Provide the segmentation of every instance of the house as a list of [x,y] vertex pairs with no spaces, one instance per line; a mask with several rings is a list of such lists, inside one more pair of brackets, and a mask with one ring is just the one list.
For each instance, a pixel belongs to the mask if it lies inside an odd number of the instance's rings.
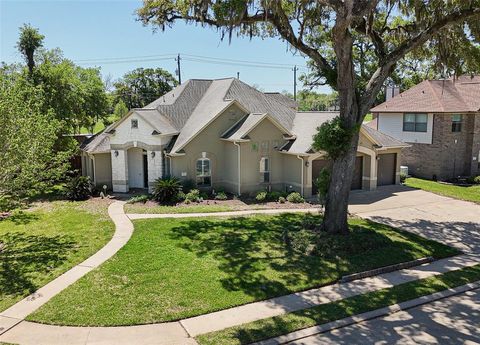
[[[262,93],[237,79],[229,78],[213,80],[189,80],[143,108],[133,109],[124,117],[87,141],[82,146],[83,175],[90,175],[96,185],[106,184],[116,192],[127,192],[133,188],[151,188],[155,180],[161,177],[174,176],[184,180],[192,180],[198,188],[222,189],[238,195],[251,193],[264,189],[284,191],[297,190],[307,197],[315,193],[313,182],[327,162],[324,152],[315,152],[312,148],[312,137],[321,123],[338,116],[337,112],[298,112],[296,103],[279,93]],[[353,188],[371,190],[382,184],[394,184],[399,182],[399,154],[406,144],[365,125],[361,130]]]
[[369,124],[374,128],[411,145],[402,152],[402,165],[408,166],[409,174],[424,178],[445,180],[460,176],[480,175],[480,76],[463,76],[455,79],[439,80],[426,80],[404,92],[371,109],[373,116],[373,121]]

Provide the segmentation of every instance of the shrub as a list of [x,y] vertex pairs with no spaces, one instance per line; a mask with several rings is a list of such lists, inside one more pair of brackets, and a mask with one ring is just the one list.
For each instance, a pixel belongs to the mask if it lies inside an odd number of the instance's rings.
[[221,191],[219,192],[215,195],[215,199],[218,200],[227,200],[228,198],[225,192]]
[[401,173],[400,176],[400,181],[402,184],[405,183],[406,179],[407,179],[407,175],[405,173]]
[[267,194],[266,199],[269,201],[278,201],[278,199],[283,195],[279,192],[277,191],[273,191],[268,193]]
[[282,196],[281,195],[278,199],[278,202],[282,204],[284,204],[286,202],[286,198]]
[[66,181],[65,189],[64,193],[66,198],[77,201],[81,200],[85,200],[89,198],[92,194],[92,184],[89,176],[75,176]]
[[256,194],[255,199],[258,202],[263,202],[265,201],[267,196],[267,192],[265,191],[261,191]]
[[296,192],[292,192],[287,196],[287,200],[292,203],[301,203],[305,202],[305,199],[299,194],[301,193]]
[[194,180],[190,179],[187,179],[182,181],[182,190],[184,193],[188,193],[195,188],[196,185]]
[[186,197],[186,195],[183,191],[179,191],[181,192],[178,192],[177,197],[177,201],[184,201]]
[[127,202],[128,204],[139,203],[146,203],[146,201],[148,201],[150,197],[146,194],[141,194],[143,195],[138,195],[130,198]]
[[473,176],[468,179],[468,183],[473,184],[480,184],[480,175],[478,176]]
[[202,199],[200,195],[200,191],[197,189],[193,189],[188,193],[187,193],[185,197],[185,201],[194,202],[198,202],[202,201]]
[[167,178],[161,178],[157,179],[154,183],[153,192],[153,199],[161,203],[174,203],[177,199],[178,195],[182,188],[181,184],[178,178],[174,177]]
[[308,230],[302,229],[302,230],[289,233],[289,240],[291,248],[295,251],[302,254],[309,255],[314,251],[315,247],[315,234]]
[[331,175],[329,170],[324,168],[320,171],[319,177],[318,175],[317,179],[314,181],[316,188],[317,186],[317,194],[318,200],[322,206],[323,207],[324,206],[330,183]]

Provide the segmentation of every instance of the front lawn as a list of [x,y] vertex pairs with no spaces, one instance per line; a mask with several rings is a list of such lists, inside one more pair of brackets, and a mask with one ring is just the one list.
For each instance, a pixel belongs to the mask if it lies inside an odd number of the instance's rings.
[[31,209],[14,212],[12,216],[0,222],[0,311],[4,310],[15,303],[98,251],[112,236],[114,227],[107,214],[107,200],[94,200],[82,202],[73,202],[59,201],[38,203]]
[[112,259],[62,292],[28,318],[33,321],[63,325],[104,326],[140,324],[176,320],[307,289],[333,283],[346,274],[415,259],[431,255],[438,258],[454,255],[457,251],[444,245],[383,225],[360,219],[351,219],[352,232],[348,237],[323,234],[319,252],[314,255],[306,255],[287,245],[285,239],[294,239],[293,235],[303,228],[307,218],[311,219],[312,215],[285,214],[278,216],[254,216],[237,218],[181,219],[148,219],[135,221],[135,230],[132,238]]
[[224,212],[233,211],[236,209],[228,205],[208,204],[195,204],[180,206],[173,206],[159,205],[150,201],[148,204],[139,203],[129,204],[125,204],[124,208],[126,213],[135,214],[166,214],[189,213],[201,213]]
[[408,187],[417,188],[427,191],[445,196],[467,201],[475,202],[476,203],[480,203],[480,185],[468,186],[468,187],[446,184],[433,181],[416,178],[408,178],[405,183]]

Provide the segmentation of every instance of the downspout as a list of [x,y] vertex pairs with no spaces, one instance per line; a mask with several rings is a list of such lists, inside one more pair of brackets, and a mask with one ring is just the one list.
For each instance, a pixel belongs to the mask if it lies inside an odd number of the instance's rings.
[[304,161],[302,156],[298,155],[297,156],[297,157],[300,161],[301,159],[301,195],[304,196]]
[[238,168],[238,196],[242,195],[241,194],[241,165],[240,167],[241,161],[241,155],[240,157],[241,149],[240,145],[238,142],[234,141],[233,143],[238,149],[238,160],[237,164]]
[[[165,156],[169,161],[169,167],[168,176],[171,177],[172,175],[172,162],[171,157],[166,151],[165,149],[163,152]],[[165,177],[167,176],[163,176],[161,177]],[[165,172],[165,169],[164,170]]]

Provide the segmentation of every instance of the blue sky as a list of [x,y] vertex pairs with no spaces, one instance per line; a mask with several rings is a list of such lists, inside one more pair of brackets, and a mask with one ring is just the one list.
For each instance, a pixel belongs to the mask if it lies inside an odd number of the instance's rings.
[[[133,11],[141,6],[141,1],[128,0],[120,1],[37,1],[0,0],[0,60],[9,63],[23,60],[15,47],[18,36],[18,28],[24,23],[29,23],[40,30],[45,37],[44,45],[48,48],[61,47],[65,56],[83,66],[99,66],[103,76],[109,75],[114,79],[121,77],[125,72],[138,67],[160,67],[174,73],[177,66],[172,54],[185,54],[182,63],[182,80],[193,78],[218,78],[235,76],[240,71],[240,79],[250,84],[255,84],[266,91],[293,91],[293,65],[301,66],[298,75],[305,71],[307,59],[290,51],[286,43],[276,38],[263,39],[233,38],[231,43],[220,40],[220,34],[212,29],[178,22],[173,28],[153,33],[151,27],[145,27],[137,21]],[[191,61],[187,55],[192,55],[224,59],[254,61],[263,64],[281,64],[283,68],[257,68],[244,66]],[[108,58],[152,56],[155,61],[132,61],[121,63]],[[329,92],[325,87],[322,91]],[[95,59],[95,64],[90,64]]]

